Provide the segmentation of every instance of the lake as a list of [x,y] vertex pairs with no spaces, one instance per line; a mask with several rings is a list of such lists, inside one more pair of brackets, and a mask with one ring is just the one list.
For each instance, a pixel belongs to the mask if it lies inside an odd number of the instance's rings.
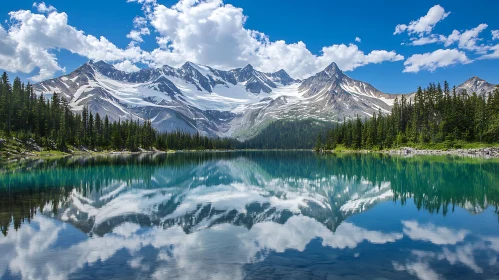
[[499,162],[495,160],[429,156],[404,158],[378,154],[317,155],[311,152],[265,152],[178,153],[172,154],[84,157],[27,161],[3,166],[0,185],[0,279],[499,279],[499,215]]

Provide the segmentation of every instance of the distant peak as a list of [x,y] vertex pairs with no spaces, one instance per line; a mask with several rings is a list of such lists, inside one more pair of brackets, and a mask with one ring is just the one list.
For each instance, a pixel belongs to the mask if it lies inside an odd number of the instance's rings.
[[283,69],[282,69],[278,71],[273,74],[274,75],[279,76],[277,77],[288,79],[292,79],[287,72]]
[[250,64],[246,65],[243,69],[244,70],[254,70],[253,66]]
[[330,65],[325,68],[325,71],[329,73],[342,73],[342,72],[335,62],[332,62]]
[[182,68],[185,68],[193,66],[193,63],[189,61],[185,62],[182,66]]
[[167,70],[173,70],[174,68],[170,66],[165,64],[166,65],[164,65],[160,68]]
[[334,61],[333,63],[332,63],[324,69],[322,73],[328,74],[327,75],[331,78],[340,78],[343,76],[343,72],[341,70]]
[[102,60],[100,60],[96,62],[94,60],[90,60],[84,65],[88,65],[93,67],[99,70],[110,69],[114,69],[116,68],[112,65]]
[[288,75],[286,71],[283,69],[281,69],[277,71],[276,74],[277,74],[284,75],[282,74]]
[[94,65],[101,64],[107,64],[105,61],[101,60],[96,61],[94,60],[89,60],[86,64]]
[[92,72],[93,74],[95,62],[92,60],[90,60],[88,61],[76,69],[76,71],[85,72]]
[[480,78],[476,76],[474,76],[469,79],[466,81],[485,81],[485,80]]

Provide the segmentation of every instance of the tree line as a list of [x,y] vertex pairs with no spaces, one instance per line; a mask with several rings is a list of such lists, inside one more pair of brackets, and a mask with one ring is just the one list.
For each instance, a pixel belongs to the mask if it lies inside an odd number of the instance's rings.
[[333,127],[332,122],[325,122],[309,119],[304,120],[278,120],[271,123],[258,134],[254,137],[239,144],[237,148],[244,149],[310,149],[314,147],[316,139],[316,135],[321,131],[329,129]]
[[463,143],[499,143],[499,87],[490,93],[474,93],[469,94],[464,90],[457,92],[455,87],[451,90],[447,82],[444,82],[443,90],[440,84],[431,83],[426,89],[419,87],[416,93],[410,99],[405,96],[396,99],[390,113],[380,111],[369,118],[363,119],[359,116],[346,120],[326,132],[324,136],[319,134],[315,145],[316,149],[335,149],[339,145],[351,149],[365,149],[374,150],[405,146],[431,146],[439,145],[446,148],[458,148]]
[[125,120],[111,121],[107,116],[102,116],[98,113],[94,114],[85,107],[80,114],[72,112],[65,98],[54,92],[50,98],[45,98],[42,94],[38,96],[34,93],[32,85],[22,83],[20,78],[15,78],[12,85],[9,81],[8,75],[4,72],[0,80],[0,134],[9,137],[14,137],[24,142],[34,142],[38,145],[50,149],[66,151],[72,147],[77,149],[84,148],[94,150],[122,150],[137,151],[141,149],[149,150],[153,148],[160,150],[207,149],[231,149],[234,141],[227,139],[212,138],[180,131],[160,133],[152,127],[151,120]]

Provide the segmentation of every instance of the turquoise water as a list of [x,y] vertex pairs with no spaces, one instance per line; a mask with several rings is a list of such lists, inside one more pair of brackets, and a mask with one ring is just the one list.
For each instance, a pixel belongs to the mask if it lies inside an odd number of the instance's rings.
[[499,200],[499,165],[497,161],[443,157],[421,157],[405,158],[382,155],[335,155],[319,156],[309,152],[229,152],[223,153],[189,153],[41,160],[4,165],[0,185],[0,279],[442,279],[499,279],[499,223],[497,207]]

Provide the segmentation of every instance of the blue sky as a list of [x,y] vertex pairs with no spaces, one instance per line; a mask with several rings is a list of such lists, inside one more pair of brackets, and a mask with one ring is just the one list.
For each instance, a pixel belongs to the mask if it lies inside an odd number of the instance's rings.
[[[493,13],[499,10],[499,1],[425,1],[330,1],[214,0],[199,2],[192,0],[171,1],[153,0],[90,0],[84,1],[50,0],[34,5],[34,1],[16,0],[0,4],[0,17],[3,27],[0,31],[0,68],[27,81],[36,81],[68,73],[90,59],[107,61],[124,70],[132,71],[138,67],[168,65],[178,66],[187,60],[220,68],[240,67],[250,63],[262,71],[276,71],[283,68],[294,77],[303,78],[315,73],[334,61],[351,77],[368,82],[382,91],[390,93],[402,93],[414,91],[418,85],[424,86],[431,82],[449,81],[451,85],[460,83],[472,76],[478,76],[492,83],[499,83],[499,32],[494,40],[492,30],[499,30],[499,17]],[[435,41],[424,45],[410,45],[421,40]],[[394,34],[398,25],[400,33]]]

